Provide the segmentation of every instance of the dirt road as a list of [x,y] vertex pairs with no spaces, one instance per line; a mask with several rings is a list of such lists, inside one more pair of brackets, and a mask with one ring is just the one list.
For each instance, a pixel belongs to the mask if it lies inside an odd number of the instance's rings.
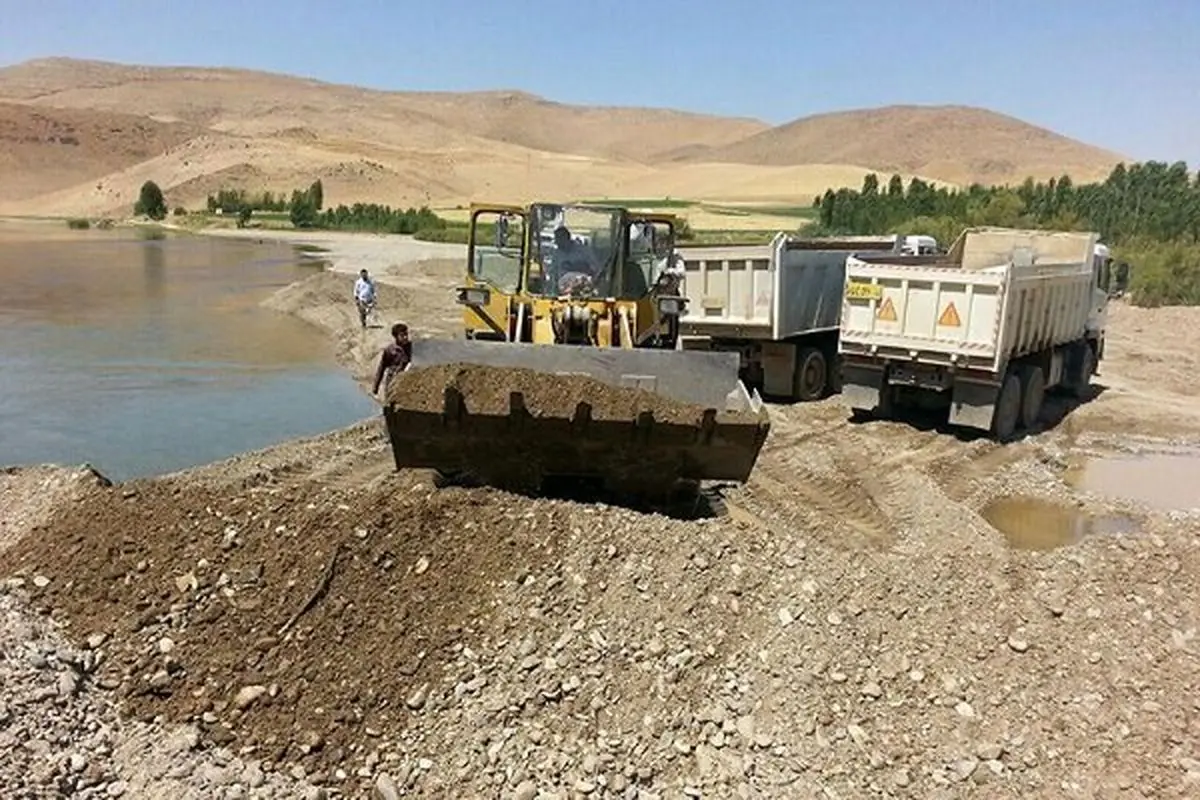
[[[195,725],[201,755],[186,749],[169,763],[207,796],[275,796],[237,770],[194,766],[197,757],[256,759],[252,768],[280,782],[302,775],[331,794],[454,797],[1188,797],[1200,792],[1200,548],[1200,459],[1181,449],[1129,466],[1112,455],[1200,444],[1200,309],[1136,310],[1117,304],[1096,397],[1025,440],[1006,446],[903,423],[853,422],[839,400],[772,408],[772,433],[750,484],[726,489],[724,516],[692,520],[482,489],[436,489],[425,472],[395,473],[377,421],[155,480],[108,488],[59,472],[6,475],[0,572],[22,581],[3,598],[23,621],[44,609],[100,664],[81,678],[72,697],[119,700],[144,725]],[[357,331],[343,276],[324,275],[282,292],[269,305],[301,316],[341,337],[343,361],[362,377],[386,333]],[[381,268],[385,310],[432,334],[453,335],[458,321],[449,296],[457,261]],[[52,782],[105,787],[114,779],[73,770],[71,737],[47,742],[43,773],[0,771],[14,788]],[[4,697],[0,725],[32,727],[43,711]],[[1187,472],[1171,507],[1148,491]],[[125,780],[129,796],[154,796],[144,772]],[[36,488],[51,477],[70,486],[66,495]],[[1119,479],[1088,477],[1101,464]]]

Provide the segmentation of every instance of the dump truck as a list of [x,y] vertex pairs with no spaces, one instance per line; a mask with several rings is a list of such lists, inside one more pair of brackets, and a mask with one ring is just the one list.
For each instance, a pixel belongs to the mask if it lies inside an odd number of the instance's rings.
[[[495,484],[517,472],[534,485],[556,477],[590,481],[622,493],[657,494],[706,480],[746,481],[769,432],[769,416],[760,395],[740,381],[737,353],[679,351],[678,320],[686,308],[674,266],[675,219],[670,215],[632,213],[623,208],[577,204],[536,203],[528,206],[472,204],[466,268],[455,298],[464,310],[461,339],[415,339],[408,375],[436,366],[492,367],[498,391],[518,382],[527,389],[513,392],[502,410],[473,400],[457,386],[447,386],[443,406],[434,409],[406,406],[402,398],[385,402],[384,414],[397,468],[432,468],[447,474],[468,474]],[[615,417],[604,405],[606,393],[594,388],[563,411],[531,413],[528,393],[583,392],[571,376],[585,376],[604,386],[648,392],[636,401],[627,392],[617,401],[631,416]],[[686,420],[658,418],[642,409],[653,395],[696,407],[700,413]],[[531,386],[520,370],[533,370],[545,379]]]
[[894,235],[811,238],[780,232],[769,244],[678,248],[685,266],[681,290],[690,302],[679,323],[681,347],[686,350],[738,353],[742,380],[768,397],[801,401],[816,401],[837,388],[838,371],[837,348],[846,259],[853,253],[936,253],[937,242],[932,238]]
[[1111,259],[1096,234],[983,227],[966,229],[943,256],[854,255],[846,262],[839,344],[843,400],[852,408],[890,418],[906,407],[947,408],[950,423],[983,430],[1002,442],[1036,425],[1047,391],[1059,390],[1083,397],[1103,355]]

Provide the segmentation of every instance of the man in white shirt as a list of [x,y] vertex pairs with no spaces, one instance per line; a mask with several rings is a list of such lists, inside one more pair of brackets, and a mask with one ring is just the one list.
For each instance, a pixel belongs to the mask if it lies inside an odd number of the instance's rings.
[[365,268],[360,271],[360,276],[356,281],[354,287],[354,297],[357,307],[361,326],[365,330],[367,316],[374,307],[376,300],[376,291],[374,283],[369,276],[368,272]]

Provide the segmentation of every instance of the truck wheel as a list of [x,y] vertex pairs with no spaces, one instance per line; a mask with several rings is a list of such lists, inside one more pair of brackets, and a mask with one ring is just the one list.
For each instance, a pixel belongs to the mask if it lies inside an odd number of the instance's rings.
[[828,368],[824,354],[819,348],[811,347],[806,347],[799,350],[794,376],[793,395],[797,400],[807,402],[821,399],[827,385],[827,376]]
[[1022,388],[1021,417],[1022,427],[1028,430],[1034,428],[1041,414],[1045,395],[1045,379],[1043,370],[1036,366],[1028,366],[1021,369],[1021,384]]
[[842,374],[838,356],[829,359],[829,363],[827,382],[827,388],[832,393],[840,393],[842,389]]
[[1095,370],[1096,358],[1095,352],[1090,344],[1084,343],[1078,361],[1078,368],[1076,373],[1071,376],[1070,391],[1075,398],[1082,399],[1086,394],[1093,374]]
[[1002,385],[994,407],[991,431],[994,437],[1001,442],[1006,442],[1012,439],[1020,418],[1022,395],[1020,377],[1014,372],[1009,372]]
[[882,420],[889,421],[894,419],[896,415],[896,388],[886,382],[886,376],[879,390],[879,396],[878,403],[874,411],[875,418]]

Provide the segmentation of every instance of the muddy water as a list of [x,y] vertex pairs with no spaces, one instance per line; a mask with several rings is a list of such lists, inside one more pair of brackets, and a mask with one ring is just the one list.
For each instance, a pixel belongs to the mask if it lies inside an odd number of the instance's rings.
[[1200,507],[1200,449],[1178,449],[1136,456],[1093,457],[1071,467],[1066,474],[1066,481],[1076,488],[1146,505],[1160,511],[1185,510]]
[[1006,497],[992,502],[982,510],[981,514],[989,523],[1004,535],[1013,548],[1028,550],[1049,550],[1074,544],[1089,536],[1097,535],[1130,533],[1136,531],[1136,523],[1129,518],[1115,515],[1105,516],[1092,516],[1077,508],[1026,497]]
[[258,303],[271,292],[322,268],[287,245],[195,236],[148,239],[134,230],[78,231],[0,222],[0,465],[43,462],[78,463],[86,461],[116,480],[184,468],[299,436],[317,434],[376,413],[376,406],[334,362],[325,336],[297,320],[262,309]]

